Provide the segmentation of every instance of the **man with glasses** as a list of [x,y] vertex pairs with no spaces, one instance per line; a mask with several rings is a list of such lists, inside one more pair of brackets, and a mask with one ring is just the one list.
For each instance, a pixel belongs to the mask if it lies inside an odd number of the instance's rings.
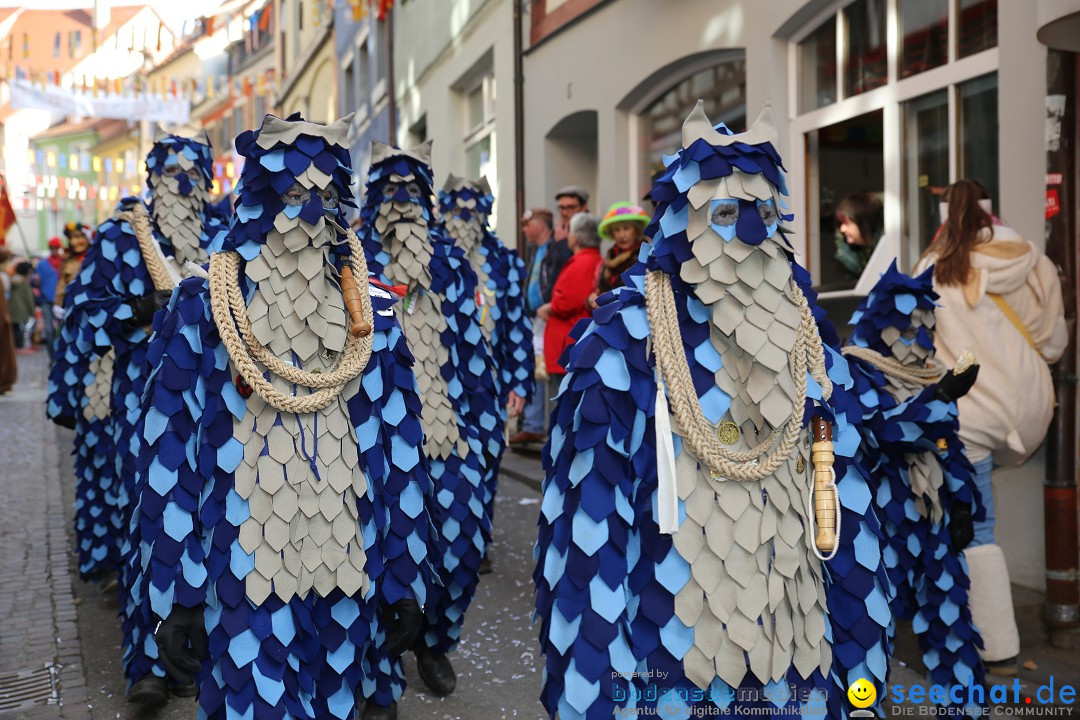
[[568,238],[570,218],[581,212],[588,212],[589,193],[582,186],[570,185],[559,190],[555,196],[559,217],[555,227],[554,235],[556,240],[565,242]]

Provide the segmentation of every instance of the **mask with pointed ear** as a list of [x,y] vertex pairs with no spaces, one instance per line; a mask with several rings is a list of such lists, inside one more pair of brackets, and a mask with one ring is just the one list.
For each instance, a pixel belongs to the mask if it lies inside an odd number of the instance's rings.
[[491,186],[486,176],[482,176],[476,183],[479,189],[483,194],[488,195],[492,194]]
[[442,188],[443,191],[452,191],[459,188],[466,181],[462,178],[450,173],[447,177]]
[[169,137],[169,133],[164,129],[159,127],[155,132],[153,139],[153,143],[156,144],[161,142]]
[[771,105],[767,103],[751,127],[745,133],[731,135],[719,132],[706,115],[703,101],[699,100],[682,125],[682,148],[688,148],[695,140],[704,139],[712,146],[728,146],[738,142],[750,145],[757,145],[768,143],[775,147],[778,142],[778,135],[773,119]]
[[396,151],[389,145],[373,139],[371,146],[371,158],[370,163],[374,165],[382,162],[389,158]]

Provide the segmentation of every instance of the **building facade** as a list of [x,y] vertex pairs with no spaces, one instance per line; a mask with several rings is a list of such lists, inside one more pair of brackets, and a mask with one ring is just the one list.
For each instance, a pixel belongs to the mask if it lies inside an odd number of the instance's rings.
[[[778,129],[795,213],[796,246],[833,316],[842,323],[855,307],[857,277],[837,261],[836,205],[850,193],[868,192],[883,200],[884,212],[880,240],[903,269],[911,269],[938,227],[940,194],[950,182],[970,176],[988,187],[995,213],[1027,239],[1043,246],[1047,208],[1046,83],[1048,54],[1036,33],[1057,17],[1080,11],[1075,0],[1045,0],[1044,4],[988,0],[684,0],[537,0],[522,3],[525,207],[554,207],[554,191],[567,184],[584,185],[592,194],[591,209],[602,213],[611,202],[643,199],[664,156],[678,147],[682,120],[701,98],[710,117],[740,131],[769,103]],[[513,0],[406,0],[395,5],[395,91],[401,107],[397,138],[405,143],[434,136],[436,175],[489,173],[502,204],[499,231],[510,243],[516,232],[514,207]],[[1007,555],[1015,583],[1040,589],[1045,586],[1043,491],[1045,460],[1042,451],[1024,466],[994,472],[999,515],[998,538]]]

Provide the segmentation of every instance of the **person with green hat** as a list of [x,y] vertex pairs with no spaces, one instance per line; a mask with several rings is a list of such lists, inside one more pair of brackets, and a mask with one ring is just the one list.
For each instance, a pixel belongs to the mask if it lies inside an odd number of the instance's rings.
[[623,285],[621,275],[632,267],[637,261],[641,246],[645,239],[644,231],[651,218],[643,208],[630,202],[618,202],[612,204],[599,225],[599,235],[606,240],[613,240],[614,244],[606,254],[598,272],[596,291],[590,299],[590,306],[595,307],[596,297]]

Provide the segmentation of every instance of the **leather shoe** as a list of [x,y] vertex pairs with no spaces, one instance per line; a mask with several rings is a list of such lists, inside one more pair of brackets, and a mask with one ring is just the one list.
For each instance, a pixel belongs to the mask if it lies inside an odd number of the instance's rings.
[[489,556],[485,555],[479,564],[477,570],[478,575],[482,575],[491,574],[493,571],[493,563]]
[[389,707],[385,707],[378,705],[369,700],[365,705],[360,716],[361,720],[397,720],[397,704],[393,703]]
[[545,443],[547,440],[547,436],[543,434],[525,431],[521,431],[510,437],[509,442],[512,445],[530,443]]
[[447,657],[424,646],[415,649],[418,674],[428,689],[435,695],[439,697],[444,697],[452,693],[456,686],[456,675],[452,666]]
[[127,693],[127,701],[146,707],[157,707],[165,705],[169,699],[169,693],[165,679],[152,674],[149,674],[133,684]]

